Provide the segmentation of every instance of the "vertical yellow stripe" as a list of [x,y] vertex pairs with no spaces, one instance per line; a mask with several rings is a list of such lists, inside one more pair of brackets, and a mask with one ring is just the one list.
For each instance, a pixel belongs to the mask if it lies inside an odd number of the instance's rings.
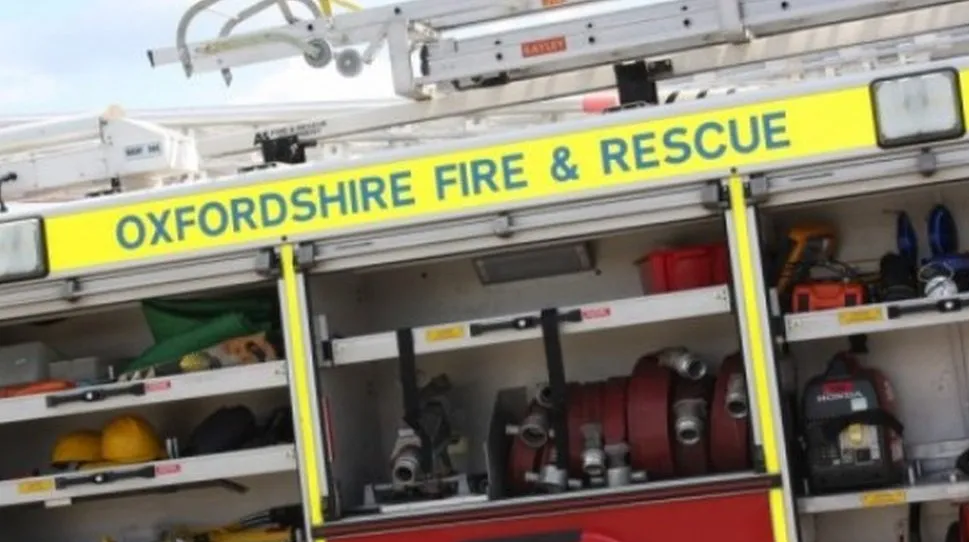
[[332,7],[331,0],[319,0],[319,5],[322,12],[326,17],[332,16],[333,12]]
[[280,246],[280,264],[285,296],[284,302],[289,324],[288,332],[292,351],[287,352],[288,362],[292,365],[293,383],[296,399],[296,411],[299,430],[300,453],[303,459],[304,469],[303,476],[309,505],[311,526],[319,526],[323,524],[323,508],[316,443],[316,432],[320,429],[314,424],[312,402],[316,399],[310,392],[310,385],[313,367],[305,349],[306,341],[306,332],[302,324],[303,319],[300,308],[304,300],[299,299],[298,277],[295,267],[295,253],[293,245],[288,244]]
[[[762,308],[757,298],[756,281],[757,271],[754,267],[751,243],[751,226],[748,220],[748,210],[743,179],[734,174],[728,181],[731,216],[737,240],[734,254],[739,263],[741,292],[745,309],[746,326],[751,358],[755,398],[760,425],[765,466],[768,474],[780,474],[781,466],[778,435],[774,423],[774,415],[769,386],[773,385],[768,379],[767,358],[764,347],[761,312]],[[782,488],[770,490],[769,498],[772,526],[775,542],[788,542],[786,499]]]

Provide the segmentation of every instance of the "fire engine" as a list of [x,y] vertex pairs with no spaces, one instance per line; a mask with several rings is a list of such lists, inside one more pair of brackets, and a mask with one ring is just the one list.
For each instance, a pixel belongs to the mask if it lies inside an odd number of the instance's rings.
[[[350,79],[388,60],[396,101],[158,111],[110,109],[72,117],[0,118],[0,435],[16,444],[0,452],[0,516],[5,536],[42,542],[81,541],[616,542],[669,539],[786,542],[969,541],[968,253],[959,243],[969,172],[969,2],[933,0],[670,0],[649,3],[594,0],[412,0],[365,8],[345,1],[265,0],[250,4],[202,42],[189,39],[192,25],[218,7],[218,0],[199,0],[174,25],[174,44],[147,51],[151,66],[232,82],[232,70],[293,57]],[[281,24],[244,32],[244,25],[276,12]]]

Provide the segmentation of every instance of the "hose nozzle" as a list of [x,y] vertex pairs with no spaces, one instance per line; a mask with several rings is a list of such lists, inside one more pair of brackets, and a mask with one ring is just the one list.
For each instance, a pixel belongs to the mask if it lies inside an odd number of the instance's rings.
[[748,417],[749,413],[748,399],[745,380],[742,374],[737,373],[730,376],[727,385],[727,389],[725,397],[725,407],[728,413],[732,418],[741,419]]
[[707,374],[707,366],[705,362],[696,355],[684,347],[674,347],[665,349],[658,354],[659,364],[672,370],[684,378],[695,381],[704,378]]
[[405,485],[413,483],[418,479],[420,472],[419,448],[416,446],[407,446],[400,449],[398,453],[395,457],[392,466],[392,476],[394,484],[401,485]]
[[677,441],[682,444],[687,446],[694,445],[700,442],[705,428],[704,401],[696,399],[689,399],[676,402],[673,407],[674,413],[674,431]]

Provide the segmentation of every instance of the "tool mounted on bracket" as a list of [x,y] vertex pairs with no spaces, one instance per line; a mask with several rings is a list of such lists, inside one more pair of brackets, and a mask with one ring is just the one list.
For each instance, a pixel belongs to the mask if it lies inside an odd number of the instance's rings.
[[889,253],[883,256],[880,265],[881,296],[884,301],[898,301],[922,296],[934,299],[946,299],[969,289],[969,253],[958,253],[958,231],[955,220],[948,208],[940,204],[933,207],[927,217],[926,224],[930,255],[920,259],[917,233],[907,212],[897,212],[896,225],[896,237],[897,253]]
[[959,247],[958,229],[954,218],[948,208],[940,204],[933,207],[927,218],[927,234],[929,242],[930,256],[920,261],[919,278],[924,283],[923,292],[924,297],[938,298],[949,297],[969,288],[969,253],[958,253]]
[[776,254],[772,267],[768,272],[775,286],[784,312],[791,311],[793,287],[805,281],[810,275],[811,268],[820,262],[826,262],[832,259],[836,250],[836,234],[833,228],[824,224],[804,224],[789,229],[776,248]]
[[400,384],[402,389],[404,415],[390,457],[391,483],[369,485],[365,487],[365,508],[374,508],[425,500],[469,495],[479,488],[467,475],[454,470],[449,449],[463,439],[452,427],[452,409],[447,396],[453,387],[447,375],[439,375],[422,384],[417,372],[412,329],[400,329],[397,334]]
[[[865,304],[869,297],[867,287],[861,280],[857,272],[849,265],[832,259],[801,263],[797,272],[798,280],[791,289],[790,302],[790,312],[805,312],[834,309]],[[826,278],[809,278],[810,271],[821,268],[834,272],[834,276]]]

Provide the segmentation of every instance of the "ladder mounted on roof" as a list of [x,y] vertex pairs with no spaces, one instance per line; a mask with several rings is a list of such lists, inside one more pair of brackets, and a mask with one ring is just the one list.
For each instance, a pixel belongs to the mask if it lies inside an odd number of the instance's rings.
[[[660,103],[660,85],[690,79],[690,86],[747,86],[799,78],[816,71],[824,75],[848,65],[872,68],[887,64],[917,62],[969,52],[969,0],[675,0],[609,10],[609,0],[416,0],[352,12],[320,16],[305,20],[288,20],[282,26],[241,34],[229,33],[208,41],[188,43],[187,30],[193,19],[219,0],[203,0],[184,15],[177,30],[176,46],[148,51],[153,65],[181,64],[188,76],[303,55],[314,68],[334,66],[342,74],[353,77],[368,66],[383,47],[388,50],[396,94],[411,100],[371,112],[313,119],[199,141],[201,152],[207,156],[229,156],[262,148],[268,162],[277,148],[293,149],[319,140],[443,118],[470,115],[498,108],[617,88],[619,106]],[[512,30],[487,30],[486,25],[499,22],[512,25]],[[540,14],[543,22],[526,27],[522,18]],[[288,0],[263,1],[254,6],[284,5]],[[480,30],[471,37],[461,37],[461,31]]]
[[102,113],[64,117],[0,128],[0,212],[6,211],[5,201],[36,201],[61,200],[104,195],[121,191],[122,184],[126,190],[153,187],[175,176],[195,174],[200,167],[194,138],[150,123],[128,118],[120,108],[112,106]]
[[[187,76],[219,69],[231,81],[228,69],[301,55],[316,69],[335,65],[338,72],[352,78],[373,61],[377,53],[387,47],[396,94],[418,100],[431,97],[434,92],[474,89],[629,61],[647,60],[645,73],[655,78],[673,77],[680,70],[668,55],[723,45],[748,46],[752,41],[845,22],[878,18],[919,9],[958,4],[950,0],[674,0],[609,10],[609,0],[416,0],[336,15],[323,15],[311,0],[261,0],[227,23],[216,39],[190,44],[186,38],[191,21],[221,0],[201,0],[186,12],[179,23],[174,47],[151,50],[148,54],[153,66],[181,63]],[[284,7],[285,25],[236,35],[230,33],[240,22],[274,5]],[[958,25],[938,20],[943,13],[938,11],[911,23],[910,35]],[[510,23],[514,27],[461,38],[455,33],[495,22]],[[523,27],[521,18],[540,13],[546,19],[554,15],[574,15],[564,20]],[[620,69],[617,73],[621,90],[631,77],[641,83],[644,67]],[[287,1],[308,5],[312,19],[296,20],[287,6]],[[738,64],[742,57],[720,58],[718,69]],[[836,40],[852,42],[830,46],[854,45],[864,40],[831,35]],[[800,54],[788,47],[787,54]],[[813,44],[804,44],[808,54]]]

